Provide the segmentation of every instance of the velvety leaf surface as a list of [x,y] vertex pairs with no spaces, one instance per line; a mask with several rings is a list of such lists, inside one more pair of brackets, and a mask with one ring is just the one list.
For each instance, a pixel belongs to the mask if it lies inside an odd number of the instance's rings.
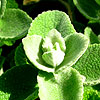
[[99,5],[94,1],[96,0],[88,0],[88,3],[87,0],[73,0],[74,2],[74,3],[80,12],[87,18],[91,20],[98,20],[99,22],[100,18],[100,5]]
[[100,44],[93,44],[92,46],[91,44],[83,55],[79,60],[80,61],[76,61],[78,62],[72,67],[75,68],[78,72],[79,70],[80,74],[84,75],[86,78],[86,79],[85,83],[88,84],[95,84],[100,83]]
[[33,20],[33,21],[30,28],[28,32],[28,35],[32,35],[36,34],[41,36],[44,37],[46,36],[51,29],[55,29],[59,31],[64,38],[66,35],[67,35],[75,33],[75,30],[72,24],[71,23],[69,18],[68,15],[65,15],[67,14],[61,11],[54,10],[52,11],[43,12],[42,14],[38,15],[39,16],[34,19],[36,20]]
[[54,75],[54,77],[52,73],[40,72],[38,76],[39,93],[40,100],[82,100],[83,90],[83,85],[84,79],[75,69],[71,68],[66,68],[66,69],[59,73]]
[[88,37],[90,42],[90,44],[99,43],[98,37],[96,35],[92,30],[90,27],[86,27],[84,33],[84,35]]
[[15,58],[14,56],[16,66],[27,64],[29,64],[28,58],[26,57],[25,52],[23,48],[23,45],[21,43],[16,49],[15,54]]
[[2,18],[4,14],[6,7],[6,0],[0,0],[0,18]]
[[71,66],[76,63],[78,59],[82,56],[82,53],[83,55],[86,50],[88,46],[89,42],[88,38],[82,34],[80,33],[76,33],[78,34],[74,34],[69,36],[65,38],[66,50],[64,60],[61,65],[57,67],[55,71],[57,71],[65,69],[67,67]]
[[96,90],[89,86],[85,87],[84,90],[83,99],[81,100],[100,100],[100,93]]
[[23,39],[22,42],[23,43],[25,52],[28,58],[31,62],[33,64],[38,68],[48,72],[53,72],[54,71],[53,68],[45,63],[42,58],[42,54],[43,52],[41,46],[42,48],[42,44],[43,40],[41,36],[37,35],[32,35],[34,36],[28,36]]
[[0,18],[0,39],[14,39],[12,40],[17,39],[18,39],[26,35],[27,31],[30,26],[30,24],[32,20],[26,13],[20,10],[16,9],[7,9],[5,12],[5,14],[1,20]]
[[35,86],[37,82],[36,83],[37,79],[36,81],[37,73],[37,72],[32,66],[26,65],[22,65],[24,66],[14,67],[11,69],[10,69],[0,76],[0,100],[24,100],[26,98],[36,90]]

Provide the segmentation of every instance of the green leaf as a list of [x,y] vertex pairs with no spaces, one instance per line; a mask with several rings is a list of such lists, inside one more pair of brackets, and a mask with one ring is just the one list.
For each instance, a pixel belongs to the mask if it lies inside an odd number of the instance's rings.
[[65,55],[65,53],[63,53],[67,50],[66,49],[64,38],[62,38],[60,33],[55,29],[52,29],[43,40],[42,49],[44,52],[42,56],[43,60],[48,64],[54,67],[58,66],[63,60]]
[[7,3],[6,8],[18,8],[18,4],[17,4],[16,0],[7,0]]
[[26,13],[20,10],[16,9],[7,9],[5,12],[5,13],[2,19],[0,19],[0,39],[5,39],[3,40],[7,39],[5,40],[12,40],[10,39],[15,40],[16,40],[20,38],[21,38],[26,35],[27,31],[30,26],[30,24],[32,20]]
[[1,57],[2,49],[2,48],[0,48],[0,55]]
[[99,6],[100,4],[100,0],[95,0],[95,1]]
[[87,87],[84,87],[84,91],[83,98],[82,100],[100,100],[100,93],[96,90],[89,86],[85,86]]
[[83,92],[83,86],[84,78],[74,69],[70,67],[71,68],[67,68],[61,72],[57,74],[54,74],[54,77],[52,73],[40,72],[37,79],[38,79],[39,90],[39,94],[40,100],[82,100]]
[[25,99],[23,100],[36,100],[38,97],[38,90],[37,88],[34,92]]
[[100,5],[99,5],[94,1],[96,0],[88,0],[88,3],[87,0],[73,0],[75,5],[80,12],[88,19],[91,20],[95,20],[99,21],[100,19]]
[[67,67],[69,67],[76,63],[78,59],[82,56],[88,47],[89,41],[87,37],[80,33],[76,33],[78,34],[75,34],[68,36],[65,38],[66,50],[64,60],[61,64],[60,66],[56,67],[55,72],[57,72],[66,68]]
[[[54,67],[56,67],[61,64],[61,63],[64,59],[65,53],[64,55],[64,51],[63,53],[60,48],[57,49],[59,50],[54,50],[46,52],[43,53],[42,57],[45,62],[50,65]],[[59,45],[57,46],[59,47]]]
[[31,62],[33,64],[38,68],[45,71],[49,72],[53,72],[55,70],[53,68],[45,63],[42,58],[42,54],[43,54],[42,50],[42,46],[43,40],[41,36],[37,35],[31,35],[33,36],[28,36],[23,39],[22,42],[23,43],[25,52],[28,58]]
[[[60,49],[64,52],[66,51],[65,41],[64,41],[64,38],[61,36],[61,33],[59,33],[56,29],[52,29],[52,30],[50,30],[50,31],[44,39],[42,46],[43,47],[43,51],[45,52],[45,51],[51,51],[51,49],[54,49],[53,47],[55,45],[55,43],[59,43]],[[56,49],[56,48],[55,49]]]
[[86,78],[86,79],[85,83],[88,84],[95,84],[100,83],[100,44],[93,44],[92,46],[91,44],[83,55],[79,60],[80,61],[76,61],[78,62],[72,67],[74,68],[80,72],[80,74],[84,75]]
[[0,57],[0,69],[3,68],[4,60],[5,62],[5,57],[1,56]]
[[65,15],[67,14],[61,11],[55,10],[52,11],[50,11],[44,12],[34,19],[28,32],[28,35],[32,35],[36,34],[41,36],[44,37],[46,36],[51,29],[55,29],[59,31],[61,33],[62,37],[65,37],[67,35],[72,34],[76,32],[72,24],[71,23],[69,18],[68,15]]
[[25,99],[36,90],[35,86],[37,83],[36,76],[37,78],[37,72],[32,66],[26,65],[22,65],[24,66],[14,67],[13,67],[0,76],[0,100],[23,100]]
[[[10,50],[12,51],[8,53],[5,59],[4,66],[5,64],[4,68],[5,66],[6,70],[9,68],[13,67],[14,65],[15,67],[15,62],[14,58],[15,54],[15,49],[12,49],[14,50]],[[6,50],[5,49],[5,51],[6,51]]]
[[3,45],[11,46],[16,42],[14,40],[10,41],[12,40],[0,40],[0,47],[4,46]]
[[0,57],[0,77],[2,75],[4,71],[3,70],[3,65],[5,61],[5,57],[1,56]]
[[16,49],[14,58],[15,60],[16,67],[17,66],[26,64],[30,64],[29,63],[27,56],[25,54],[25,50],[24,52],[23,45],[21,43]]
[[6,0],[0,0],[0,18],[2,18],[4,14],[6,7]]
[[86,27],[84,32],[84,36],[85,35],[89,38],[90,44],[99,43],[98,37],[96,35],[92,30],[90,27]]

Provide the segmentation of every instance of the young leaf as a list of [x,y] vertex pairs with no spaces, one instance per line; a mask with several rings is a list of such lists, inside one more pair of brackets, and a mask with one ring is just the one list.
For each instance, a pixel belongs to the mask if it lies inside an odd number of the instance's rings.
[[17,66],[27,64],[29,64],[28,58],[26,57],[25,52],[23,48],[23,45],[21,43],[16,49],[14,58],[15,60],[16,67]]
[[42,54],[43,52],[41,46],[42,48],[42,44],[43,40],[41,36],[37,35],[31,35],[33,36],[28,36],[23,39],[22,42],[23,43],[25,52],[28,58],[31,62],[33,64],[38,68],[45,71],[49,72],[53,72],[54,70],[51,66],[47,65],[42,58]]
[[61,65],[58,66],[55,70],[55,72],[57,72],[66,68],[67,67],[71,66],[76,63],[78,59],[82,56],[82,53],[83,55],[86,50],[88,46],[89,42],[88,38],[82,34],[80,33],[76,33],[78,34],[75,34],[68,36],[65,38],[66,50],[64,60],[61,64]]
[[90,27],[86,27],[84,33],[84,35],[88,37],[90,42],[90,44],[99,43],[98,37],[96,35],[92,30]]
[[93,44],[92,46],[91,44],[83,55],[79,60],[80,61],[76,61],[78,62],[72,67],[74,68],[80,72],[80,74],[84,75],[86,78],[86,79],[85,83],[88,84],[95,84],[100,83],[100,44]]
[[51,29],[55,29],[59,31],[61,33],[62,37],[65,37],[67,35],[72,34],[76,32],[72,24],[71,23],[69,18],[67,14],[66,16],[66,13],[62,12],[63,11],[54,10],[52,11],[43,12],[42,14],[38,15],[38,17],[33,20],[33,21],[30,28],[28,32],[28,35],[32,35],[36,34],[41,36],[44,37],[46,36]]
[[99,21],[100,19],[100,5],[99,5],[94,1],[96,0],[88,0],[88,3],[87,0],[73,0],[73,1],[75,5],[78,9],[87,19],[91,20],[95,20]]
[[83,92],[83,86],[84,78],[74,69],[70,67],[71,68],[66,68],[66,69],[59,73],[54,75],[54,77],[52,73],[40,72],[37,79],[38,79],[39,90],[39,94],[40,100],[82,100]]
[[21,65],[23,66],[13,67],[0,76],[0,100],[23,100],[25,99],[37,89],[35,87],[37,83],[37,78],[36,80],[37,74],[37,70],[35,70],[32,66],[26,65]]
[[60,33],[55,29],[52,29],[43,40],[42,48],[44,52],[42,56],[43,60],[48,64],[54,67],[58,66],[63,60],[65,55],[65,53],[63,53],[67,50],[66,49],[64,38],[62,38]]
[[2,18],[4,14],[6,7],[6,0],[0,0],[0,18]]
[[26,35],[27,31],[30,26],[30,24],[32,20],[26,13],[20,10],[16,9],[7,9],[5,12],[5,13],[2,19],[0,19],[0,39],[4,39],[8,40],[12,39],[12,40],[16,39],[14,40],[21,38]]

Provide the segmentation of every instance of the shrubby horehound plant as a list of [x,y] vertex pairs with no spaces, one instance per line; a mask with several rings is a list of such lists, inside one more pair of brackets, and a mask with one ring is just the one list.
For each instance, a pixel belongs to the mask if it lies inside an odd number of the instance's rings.
[[[100,83],[100,60],[99,62],[100,54],[100,44],[93,44],[95,43],[99,43],[98,37],[95,35],[90,27],[86,27],[84,34],[76,32],[67,14],[61,11],[55,10],[43,12],[44,13],[40,14],[33,20],[22,10],[16,8],[17,6],[10,8],[10,4],[6,7],[8,1],[2,0],[0,2],[0,59],[0,100],[34,100],[38,98],[38,95],[40,100],[90,100],[91,98],[95,98],[92,100],[99,100],[100,98],[99,93],[90,86]],[[14,55],[14,59],[16,66],[12,67],[5,72],[3,72],[3,64],[5,61],[5,59],[2,55],[2,50],[3,52],[2,46],[5,45],[9,46],[13,45],[15,41],[22,38],[23,38],[21,44],[12,52],[8,55],[8,59],[11,58],[11,55]],[[13,3],[16,5],[16,2]],[[12,64],[10,61],[10,65]],[[76,0],[73,1],[76,2]]]

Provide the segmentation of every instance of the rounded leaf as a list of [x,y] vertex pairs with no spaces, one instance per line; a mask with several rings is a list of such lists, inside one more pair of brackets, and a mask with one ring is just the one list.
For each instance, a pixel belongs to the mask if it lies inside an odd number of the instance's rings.
[[32,35],[36,34],[41,36],[44,37],[47,35],[50,30],[55,29],[59,31],[61,33],[62,37],[65,37],[67,35],[72,34],[76,32],[72,24],[71,23],[71,22],[67,14],[61,11],[55,10],[51,11],[43,12],[44,13],[37,15],[39,16],[34,19],[28,32],[28,35]]
[[39,90],[39,94],[40,100],[82,100],[83,96],[83,87],[84,77],[80,75],[80,73],[76,70],[70,67],[71,68],[67,68],[61,72],[57,74],[54,74],[54,77],[52,73],[40,72],[37,78],[38,80]]
[[100,17],[100,5],[99,5],[94,1],[96,0],[88,0],[88,3],[87,0],[73,0],[74,2],[74,3],[78,9],[86,18],[91,20],[95,20],[99,21],[100,19],[99,15]]
[[27,32],[30,26],[30,24],[32,21],[32,20],[24,11],[16,9],[7,9],[5,12],[5,13],[2,19],[0,19],[0,39],[7,39],[5,40],[14,39],[12,40],[16,39],[14,40],[21,38],[26,35]]
[[100,83],[100,44],[93,44],[92,46],[91,44],[83,55],[79,60],[80,61],[76,61],[78,62],[72,67],[74,68],[80,72],[80,74],[84,75],[86,78],[85,83],[88,84],[96,84]]

